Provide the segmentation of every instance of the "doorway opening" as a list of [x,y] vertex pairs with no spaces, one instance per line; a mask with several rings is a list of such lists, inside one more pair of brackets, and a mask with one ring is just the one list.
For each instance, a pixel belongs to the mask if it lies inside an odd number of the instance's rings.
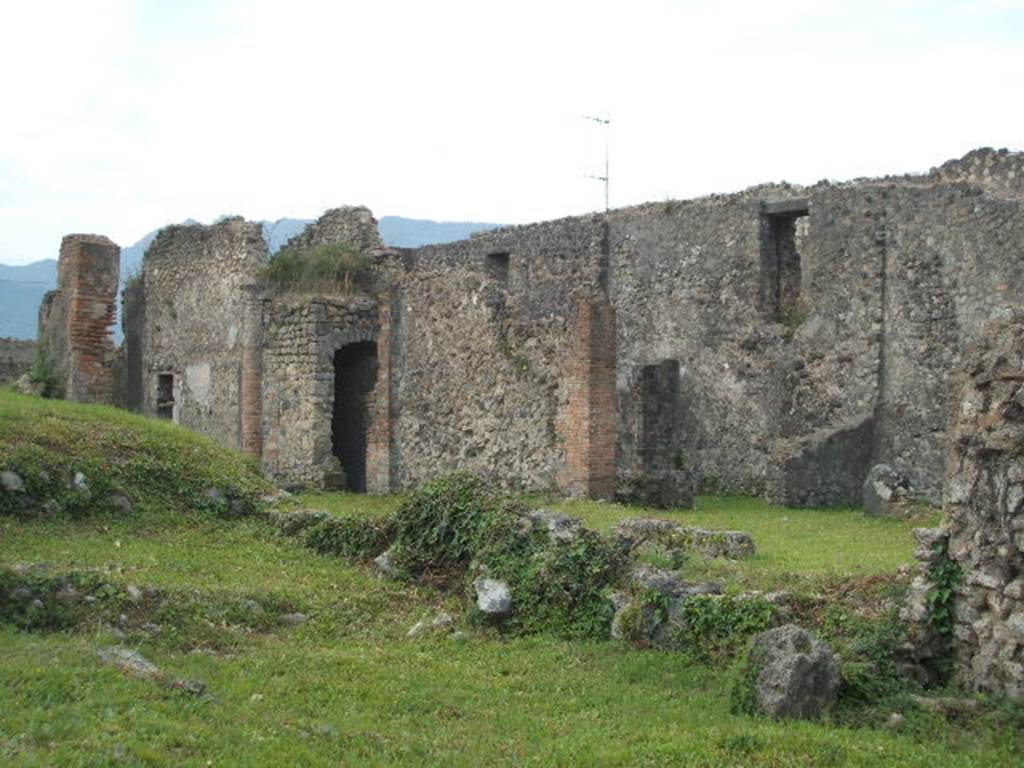
[[350,491],[362,493],[366,491],[366,468],[367,434],[370,421],[371,394],[377,378],[377,345],[373,341],[350,344],[339,349],[334,355],[334,400],[332,420],[332,450],[345,472],[346,486]]
[[808,211],[807,200],[801,199],[762,204],[761,256],[762,284],[762,307],[769,321],[789,324],[797,321],[804,308],[801,293],[802,274],[800,244],[806,232]]

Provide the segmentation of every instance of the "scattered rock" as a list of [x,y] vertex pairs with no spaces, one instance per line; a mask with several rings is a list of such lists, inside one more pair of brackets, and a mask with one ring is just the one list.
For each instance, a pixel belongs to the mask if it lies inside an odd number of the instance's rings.
[[217,507],[222,507],[227,505],[227,497],[219,488],[211,487],[206,489],[202,492],[202,496],[213,505]]
[[128,584],[125,589],[127,596],[133,603],[137,603],[141,601],[143,597],[143,593],[140,588],[133,584]]
[[24,395],[38,396],[42,397],[46,389],[46,383],[33,381],[28,374],[24,374],[17,379],[13,384],[14,391]]
[[918,708],[938,714],[948,718],[978,711],[980,705],[978,701],[974,699],[949,697],[937,697],[933,698],[916,695],[912,695],[910,699]]
[[753,686],[753,703],[757,711],[775,718],[816,718],[835,703],[841,678],[838,662],[828,646],[797,625],[788,624],[761,633],[753,639],[748,658],[752,674],[744,683]]
[[305,613],[299,612],[286,613],[280,617],[280,621],[283,625],[290,626],[296,626],[307,622],[309,618]]
[[902,515],[913,501],[913,495],[908,480],[891,466],[886,464],[877,464],[870,469],[862,489],[863,508],[866,514],[880,516],[895,516]]
[[422,619],[415,624],[407,633],[407,637],[411,639],[430,633],[441,631],[445,631],[451,627],[454,622],[454,618],[448,612],[440,611],[432,619]]
[[897,730],[903,725],[905,718],[901,713],[893,712],[888,717],[886,723],[886,727],[892,730]]
[[80,471],[76,471],[73,476],[71,486],[73,490],[81,492],[88,491],[89,489],[89,484],[84,474]]
[[162,675],[160,669],[154,664],[137,652],[133,650],[121,647],[109,647],[98,649],[97,654],[101,662],[117,667],[126,673],[137,677],[149,679],[159,679]]
[[545,509],[531,510],[527,516],[534,530],[546,530],[552,540],[567,542],[577,540],[583,527],[582,520],[554,511]]
[[721,584],[716,582],[689,582],[683,579],[677,572],[657,568],[648,564],[638,563],[629,571],[628,582],[638,592],[653,591],[665,597],[676,597],[706,594],[721,594],[722,590]]
[[372,560],[374,565],[380,578],[393,579],[397,577],[398,573],[397,569],[394,564],[394,557],[393,548],[390,548]]
[[621,503],[634,504],[663,509],[680,508],[693,508],[695,478],[690,472],[676,470],[657,470],[653,471],[624,471],[619,474],[614,498]]
[[0,486],[5,492],[18,493],[24,492],[24,480],[16,473],[9,470],[5,470],[0,473]]
[[475,580],[473,584],[476,595],[476,604],[480,611],[489,616],[497,618],[509,614],[512,607],[512,601],[510,587],[505,581],[482,577]]
[[109,503],[113,510],[122,514],[131,514],[134,510],[134,504],[128,496],[119,493],[111,496]]
[[179,690],[192,695],[201,695],[207,690],[207,685],[204,681],[196,679],[176,679],[171,683],[169,687],[175,690]]
[[621,520],[616,527],[615,533],[624,548],[633,554],[646,544],[656,544],[667,551],[696,552],[706,557],[726,557],[730,559],[742,559],[756,555],[756,547],[750,534],[738,531],[716,531],[684,526],[670,520],[632,517]]

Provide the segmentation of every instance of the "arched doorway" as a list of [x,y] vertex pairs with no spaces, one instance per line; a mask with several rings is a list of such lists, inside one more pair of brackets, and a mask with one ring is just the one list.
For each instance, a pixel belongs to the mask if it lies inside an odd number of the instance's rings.
[[334,402],[332,420],[332,452],[339,460],[345,472],[347,489],[354,492],[366,492],[366,471],[367,431],[370,421],[371,394],[377,378],[377,344],[371,340],[344,345],[334,354]]

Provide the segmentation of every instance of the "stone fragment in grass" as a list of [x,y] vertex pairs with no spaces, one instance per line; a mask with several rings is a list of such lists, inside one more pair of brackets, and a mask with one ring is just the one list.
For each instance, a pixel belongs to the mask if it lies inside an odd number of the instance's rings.
[[272,512],[270,516],[271,523],[286,535],[295,535],[323,521],[331,518],[331,514],[323,510],[305,509],[300,509],[292,512]]
[[474,580],[473,584],[476,595],[476,604],[481,612],[491,617],[498,618],[508,615],[511,611],[512,605],[512,599],[509,585],[504,581],[483,577]]
[[291,613],[287,613],[281,616],[280,619],[281,624],[288,626],[296,626],[305,623],[310,618],[305,613],[299,612],[293,612]]
[[411,639],[430,633],[443,632],[448,630],[454,622],[454,618],[448,613],[444,611],[440,611],[434,617],[421,619],[407,632],[407,637]]
[[877,516],[896,516],[904,514],[913,502],[913,494],[907,479],[891,466],[886,464],[877,464],[870,469],[862,488],[862,502],[865,513]]
[[133,650],[121,647],[106,647],[98,650],[97,655],[101,662],[116,667],[124,672],[133,676],[148,679],[159,679],[162,675],[160,669],[154,664],[137,652]]
[[7,470],[0,472],[0,486],[4,491],[14,493],[24,492],[24,481],[18,474],[12,471]]
[[740,531],[714,531],[681,525],[673,521],[654,518],[629,517],[620,521],[615,529],[615,534],[624,548],[632,554],[645,545],[657,544],[666,551],[679,550],[683,552],[695,552],[705,557],[725,557],[731,559],[753,558],[757,551],[751,535]]
[[387,579],[394,579],[398,576],[398,571],[394,563],[394,553],[393,546],[372,560],[374,565],[380,578]]
[[550,539],[563,542],[570,542],[578,539],[583,526],[582,520],[555,511],[544,509],[537,509],[529,512],[527,516],[535,530],[546,530]]
[[204,681],[196,679],[176,679],[170,685],[170,689],[179,690],[192,695],[201,695],[207,690],[207,685]]
[[737,685],[752,685],[752,690],[740,693],[749,697],[755,711],[776,718],[814,719],[834,705],[841,680],[839,665],[834,655],[827,645],[796,624],[788,624],[761,633],[753,638],[746,661],[748,674],[744,675]]

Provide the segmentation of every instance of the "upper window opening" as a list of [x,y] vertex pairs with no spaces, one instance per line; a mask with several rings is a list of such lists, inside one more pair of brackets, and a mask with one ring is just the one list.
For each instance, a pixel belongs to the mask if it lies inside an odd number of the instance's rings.
[[769,320],[795,326],[802,320],[805,309],[801,291],[802,273],[800,246],[806,231],[806,218],[810,212],[806,198],[762,203],[761,217],[761,259],[762,287],[761,291],[762,309]]
[[486,258],[486,263],[488,275],[502,286],[507,286],[509,281],[510,254],[505,252],[489,254]]

